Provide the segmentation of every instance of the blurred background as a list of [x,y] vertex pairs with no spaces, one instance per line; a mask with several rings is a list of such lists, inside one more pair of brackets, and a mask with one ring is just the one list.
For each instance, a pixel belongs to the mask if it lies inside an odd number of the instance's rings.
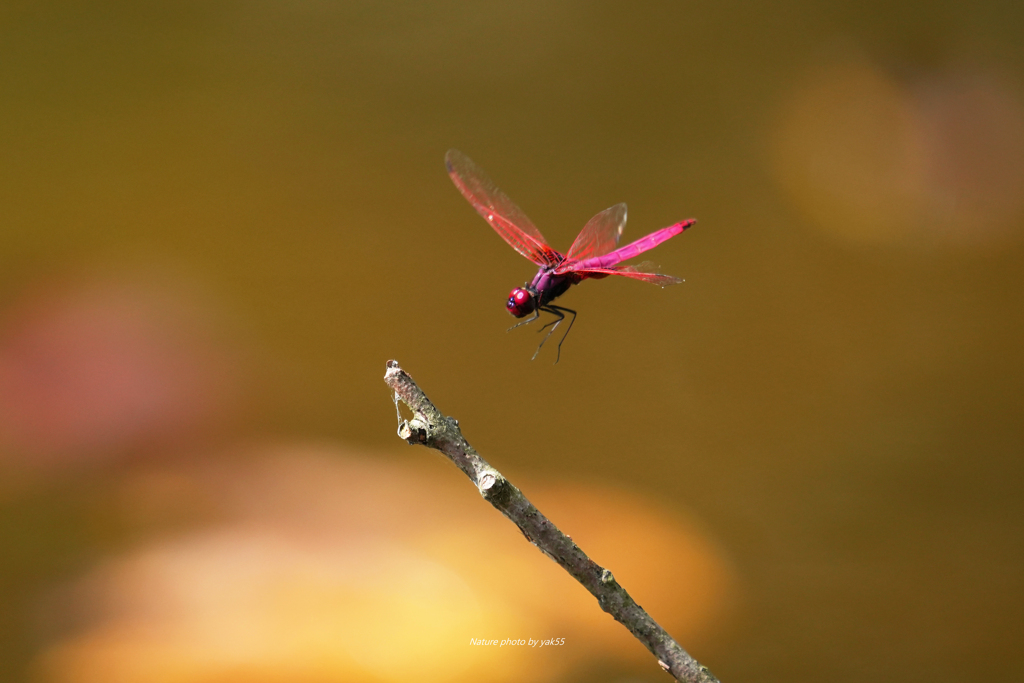
[[[1008,680],[1024,678],[1024,276],[1024,8],[1013,2],[431,2],[34,2],[7,0],[0,10],[0,677],[13,682],[666,681],[650,655],[488,505],[448,461],[396,438],[394,408],[382,379],[387,359],[397,358],[486,458],[519,485],[723,681]],[[560,301],[580,313],[556,367],[552,347],[530,362],[538,337],[529,326],[507,334],[506,294],[535,273],[471,208],[450,183],[441,160],[451,146],[472,157],[562,251],[595,212],[628,201],[627,240],[692,216],[699,224],[649,255],[684,284],[664,289],[614,278],[582,284]],[[470,647],[469,638],[566,638],[558,649]]]

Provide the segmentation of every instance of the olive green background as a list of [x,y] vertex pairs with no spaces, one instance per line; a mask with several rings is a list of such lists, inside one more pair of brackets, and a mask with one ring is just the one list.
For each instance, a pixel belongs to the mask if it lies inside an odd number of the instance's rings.
[[[393,408],[382,378],[386,359],[397,358],[493,464],[510,472],[614,482],[693,513],[733,563],[742,588],[734,617],[702,658],[723,681],[1010,680],[1024,676],[1024,480],[1022,219],[1019,212],[995,241],[932,240],[924,230],[895,241],[846,239],[817,225],[776,177],[777,131],[789,103],[819,65],[861,60],[902,83],[951,72],[992,73],[1018,101],[1022,93],[1024,17],[1018,3],[660,2],[178,2],[8,2],[0,11],[0,304],[64,272],[172,271],[217,302],[218,325],[249,357],[244,405],[210,440],[326,439],[397,453]],[[507,334],[506,293],[535,272],[488,228],[450,184],[441,160],[455,146],[479,163],[558,248],[565,250],[589,216],[621,200],[630,204],[627,240],[690,216],[699,224],[650,254],[665,270],[687,281],[667,290],[610,278],[581,284],[560,301],[580,313],[557,366],[547,351],[530,363],[537,337],[527,328]],[[44,641],[32,615],[40,591],[132,541],[134,532],[98,501],[120,464],[70,472],[0,504],[0,679],[18,681]]]

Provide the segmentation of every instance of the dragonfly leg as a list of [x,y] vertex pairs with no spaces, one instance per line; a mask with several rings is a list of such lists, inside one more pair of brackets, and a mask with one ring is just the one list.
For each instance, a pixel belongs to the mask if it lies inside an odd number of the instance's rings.
[[557,316],[557,319],[544,326],[545,327],[551,324],[551,328],[540,344],[531,360],[536,358],[544,344],[551,336],[555,330],[565,320],[565,312],[573,315],[572,319],[558,346],[558,352],[555,363],[557,364],[560,359],[560,350],[562,345],[576,318],[576,311],[566,308],[552,305],[548,305],[541,308],[545,311]]
[[550,329],[541,342],[531,359],[534,360],[537,356],[545,343],[565,317],[556,307],[550,306],[544,306],[537,309],[554,314],[558,318],[540,329],[542,330],[549,325],[552,325]]
[[540,328],[538,330],[538,334],[544,330],[550,326],[555,325],[561,322],[562,318],[560,317],[545,324]]
[[[563,314],[562,317],[564,320],[564,313],[568,313],[572,314],[572,318],[562,338],[559,343],[555,363],[557,363],[560,358],[560,353],[561,347],[570,331],[572,326],[574,323],[576,318],[577,312],[574,310],[562,307],[554,306],[553,305],[548,308],[555,309]],[[552,327],[552,332],[555,330]],[[557,322],[560,323],[561,319]]]
[[533,317],[519,322],[507,329],[507,333],[520,326],[536,321],[539,317],[540,313],[540,309],[535,309]]

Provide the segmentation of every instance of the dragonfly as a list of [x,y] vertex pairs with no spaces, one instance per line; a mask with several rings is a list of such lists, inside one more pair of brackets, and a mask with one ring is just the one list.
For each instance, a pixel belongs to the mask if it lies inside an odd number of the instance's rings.
[[514,250],[538,266],[538,272],[531,281],[511,291],[506,304],[507,311],[516,318],[534,315],[510,327],[509,331],[539,319],[541,311],[552,314],[556,317],[541,327],[539,332],[550,327],[531,359],[535,359],[546,342],[570,313],[571,319],[559,343],[555,363],[560,359],[561,347],[575,322],[577,311],[551,303],[573,286],[587,279],[599,279],[615,275],[663,286],[681,283],[681,279],[660,273],[650,261],[626,266],[623,262],[651,249],[684,231],[695,223],[695,219],[687,219],[656,231],[623,247],[617,247],[628,217],[626,203],[619,203],[597,214],[587,222],[565,255],[555,251],[522,210],[511,201],[471,159],[457,150],[451,149],[445,155],[446,168],[456,187],[475,209]]

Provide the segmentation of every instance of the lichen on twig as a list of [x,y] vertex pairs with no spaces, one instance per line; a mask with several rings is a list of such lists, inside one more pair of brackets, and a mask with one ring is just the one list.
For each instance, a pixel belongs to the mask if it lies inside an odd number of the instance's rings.
[[527,539],[562,567],[596,597],[601,608],[621,623],[657,657],[659,665],[679,681],[690,683],[718,683],[712,673],[694,659],[634,601],[609,571],[593,561],[566,535],[551,522],[513,485],[474,450],[463,437],[457,421],[441,413],[397,362],[392,360],[387,363],[385,381],[395,394],[396,406],[399,399],[414,413],[411,420],[400,419],[398,435],[411,444],[422,444],[442,452],[472,480],[483,497],[519,527]]

